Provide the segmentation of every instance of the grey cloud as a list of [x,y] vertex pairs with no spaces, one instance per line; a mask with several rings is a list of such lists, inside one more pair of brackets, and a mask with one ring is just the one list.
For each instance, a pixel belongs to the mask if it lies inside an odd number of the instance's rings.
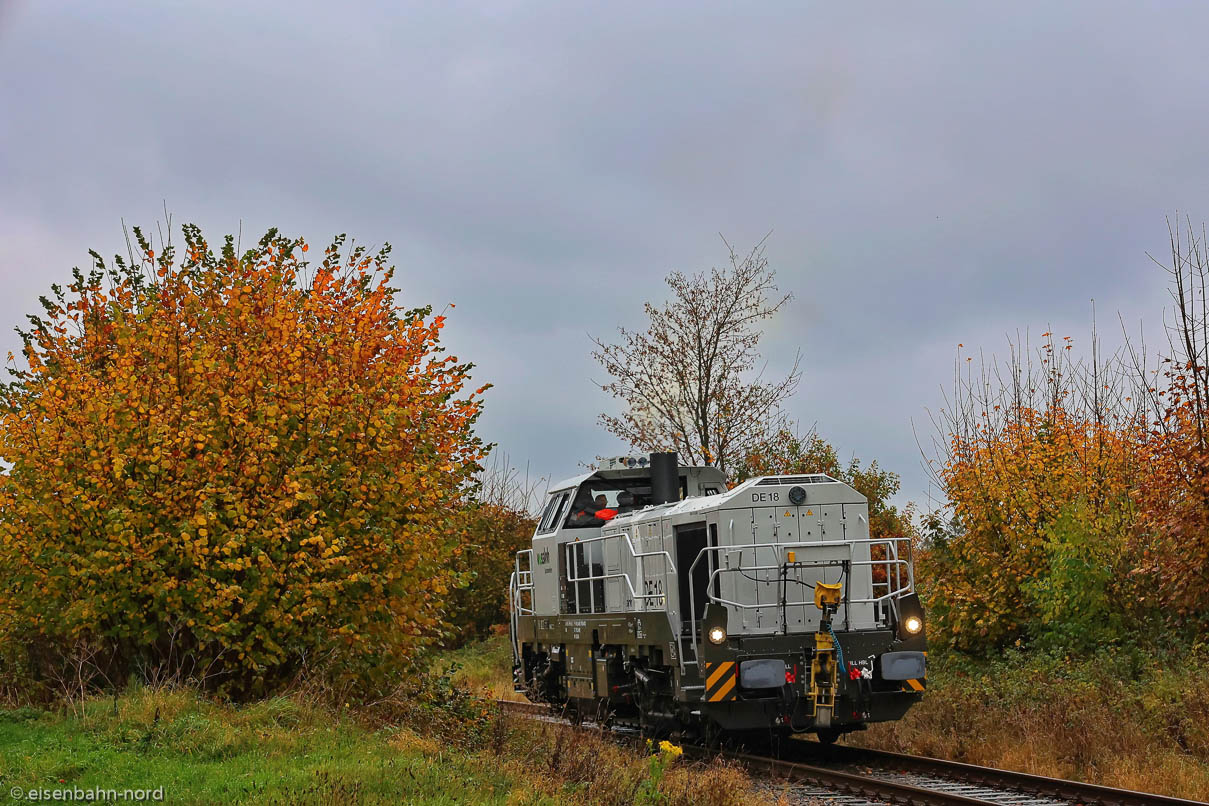
[[1143,254],[1164,248],[1164,214],[1176,208],[1205,216],[1207,58],[1200,44],[1209,16],[1204,4],[1043,3],[990,5],[686,4],[451,4],[151,3],[127,4],[12,3],[0,17],[0,325],[19,324],[45,287],[85,260],[85,249],[121,250],[119,219],[151,223],[165,198],[179,220],[194,220],[215,235],[242,227],[247,238],[273,225],[318,241],[343,230],[369,243],[393,242],[407,302],[458,303],[447,332],[451,346],[494,384],[482,430],[539,472],[567,476],[582,459],[623,449],[595,426],[595,413],[612,404],[593,388],[588,336],[641,323],[641,301],[662,296],[666,270],[700,270],[723,260],[719,230],[742,249],[773,229],[767,252],[796,299],[765,339],[771,373],[804,350],[806,379],[791,412],[832,439],[843,453],[875,458],[904,474],[904,500],[927,492],[912,430],[939,401],[957,342],[1001,352],[1005,333],[1025,327],[1084,335],[1092,297],[1109,325],[1116,309],[1157,322],[1162,279]]

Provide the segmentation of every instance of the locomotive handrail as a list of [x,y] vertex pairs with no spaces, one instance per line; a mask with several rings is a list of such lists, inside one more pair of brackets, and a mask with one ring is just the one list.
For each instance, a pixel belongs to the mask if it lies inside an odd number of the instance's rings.
[[[533,552],[531,548],[518,550],[515,554],[513,577],[511,585],[519,592],[526,591],[533,591],[533,581],[532,570]],[[528,568],[521,568],[521,562],[522,556],[526,557],[528,561]]]
[[[621,531],[615,534],[601,535],[583,540],[576,539],[562,544],[567,556],[567,583],[588,583],[613,579],[624,579],[631,599],[642,600],[664,599],[667,592],[652,594],[640,594],[634,586],[628,571],[622,571],[584,576],[579,576],[573,554],[578,547],[582,558],[582,547],[594,543],[615,539],[628,550],[631,558],[636,561],[649,557],[662,557],[667,567],[664,571],[665,580],[668,573],[677,574],[677,569],[671,553],[664,549],[643,552],[636,549],[628,531]],[[594,591],[589,589],[590,605],[594,612]],[[577,594],[577,611],[579,606]]]
[[532,607],[525,607],[523,603],[522,593],[528,590],[532,590],[531,586],[526,588],[518,583],[516,571],[511,573],[509,586],[513,607],[514,614],[521,615],[533,615],[535,611]]
[[[899,558],[896,543],[910,540],[906,537],[874,538],[854,540],[823,541],[773,542],[710,546],[703,547],[689,568],[690,580],[694,567],[707,552],[741,552],[745,550],[769,548],[773,549],[824,548],[849,547],[851,555],[851,547],[865,544],[872,548],[873,545],[885,545],[894,555],[884,559],[853,561],[854,564],[874,566],[881,565],[905,567],[908,572],[906,585],[895,590],[910,592],[914,590],[913,567],[910,560]],[[747,566],[747,570],[774,570],[780,566],[772,566],[766,569]]]
[[626,547],[630,550],[631,556],[636,559],[641,557],[656,556],[661,556],[667,561],[671,573],[678,573],[671,553],[666,550],[662,550],[646,552],[638,552],[635,548],[627,531],[621,531],[616,534],[601,535],[583,540],[577,539],[564,543],[565,546],[574,545],[584,545],[609,539],[624,538]]
[[[654,594],[639,594],[634,587],[628,573],[624,571],[614,572],[596,575],[592,574],[582,577],[577,575],[573,557],[567,556],[567,583],[585,583],[617,578],[625,579],[628,591],[633,599],[660,599],[666,597],[666,593]],[[571,541],[563,544],[568,553],[573,552],[576,546],[581,546],[600,538],[593,538],[592,541]],[[633,555],[636,557],[662,554],[667,555],[667,551]],[[611,535],[607,537],[616,537],[616,535]]]
[[[898,557],[897,542],[910,539],[903,537],[831,541],[770,542],[702,547],[688,569],[689,603],[690,612],[695,598],[694,571],[701,559],[711,552],[740,552],[740,565],[735,568],[714,568],[707,581],[705,593],[710,602],[747,610],[772,606],[767,604],[750,604],[726,600],[710,592],[714,582],[722,572],[764,571],[781,569],[783,565],[741,566],[742,550],[752,549],[754,555],[757,549],[775,549],[848,548],[847,560],[825,560],[798,562],[794,564],[806,567],[822,567],[826,564],[844,562],[851,567],[886,566],[887,582],[878,584],[890,585],[890,567],[895,568],[895,579],[901,584],[903,567],[907,568],[907,584],[871,598],[850,599],[847,589],[844,593],[845,604],[872,604],[876,606],[884,602],[891,602],[914,591],[913,567],[910,561]],[[852,560],[853,547],[866,544],[869,548],[876,544],[886,546],[887,555],[886,559]],[[697,619],[689,617],[691,642],[695,656],[699,656]],[[813,600],[799,602],[781,602],[777,605],[782,608],[782,619],[786,607],[813,605]],[[687,662],[681,656],[681,673],[686,671]],[[681,603],[682,612],[685,606]]]
[[[847,599],[852,604],[875,604],[894,599],[900,598],[907,593],[906,589],[896,589],[880,596],[855,598]],[[715,569],[708,580],[712,583],[719,574],[746,571],[757,571],[780,570],[782,566],[771,565],[767,566],[748,566],[740,568],[727,568]],[[736,602],[706,593],[711,602],[729,605],[741,609],[758,609],[774,606],[770,604],[757,604]],[[820,561],[816,563],[795,563],[803,567],[825,567],[843,562],[852,566],[879,565],[886,561]],[[813,606],[813,599],[799,601],[784,601],[776,604],[780,607]],[[778,580],[758,580],[763,584],[772,584]],[[893,564],[902,564],[907,561],[897,560]]]
[[[515,567],[514,572],[516,581],[517,589],[522,591],[526,590],[533,591],[532,570],[533,549],[519,549],[515,554]],[[529,568],[525,569],[521,568],[521,558],[523,554],[527,557]]]
[[[518,631],[520,615],[535,615],[532,598],[534,589],[532,573],[532,548],[518,550],[515,555],[514,562],[514,569],[510,575],[509,583],[510,615],[510,629],[514,663],[518,662],[520,656]],[[521,555],[527,555],[529,565],[528,569],[521,569]],[[530,592],[530,607],[526,608],[524,604],[524,592]]]

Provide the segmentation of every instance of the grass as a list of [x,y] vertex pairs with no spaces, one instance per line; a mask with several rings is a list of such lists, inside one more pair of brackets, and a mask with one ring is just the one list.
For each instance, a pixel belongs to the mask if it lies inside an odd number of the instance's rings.
[[[118,696],[90,699],[68,710],[55,712],[24,708],[0,711],[0,789],[163,789],[165,802],[180,804],[498,804],[510,806],[568,804],[633,804],[650,776],[648,753],[561,725],[512,718],[464,699],[450,707],[428,703],[387,702],[363,709],[325,707],[298,697],[277,698],[239,708],[212,702],[191,691],[134,690]],[[726,763],[699,764],[676,760],[659,783],[654,801],[669,806],[744,806],[752,800],[746,775]]]
[[854,744],[920,754],[1209,802],[1209,657],[1178,653],[1162,659],[1144,651],[1106,650],[1089,659],[1015,652],[998,659],[981,661],[933,653],[929,658],[928,694],[902,721],[874,726],[849,740]]
[[[364,708],[331,707],[298,695],[237,707],[210,701],[191,691],[134,689],[116,697],[94,698],[60,712],[25,708],[0,710],[0,789],[164,788],[165,802],[196,804],[239,802],[258,804],[362,803],[469,804],[634,804],[650,780],[649,755],[598,734],[502,715],[461,693],[464,688],[492,696],[511,695],[510,654],[506,639],[499,636],[434,658],[433,669],[456,671],[417,693]],[[1140,652],[1119,651],[1082,659],[1014,653],[998,660],[977,662],[957,656],[931,655],[929,693],[906,719],[851,736],[848,742],[1209,801],[1209,657],[1192,654],[1160,660]],[[680,759],[660,781],[653,801],[673,806],[741,806],[755,799],[745,774],[726,763],[696,764]]]
[[523,695],[513,691],[513,684],[511,675],[512,653],[508,638],[506,633],[493,635],[486,640],[471,642],[456,650],[440,653],[434,657],[433,667],[436,671],[455,663],[457,668],[453,676],[454,682],[478,695],[491,699],[524,700]]
[[186,804],[231,803],[384,803],[453,804],[556,803],[554,798],[534,797],[525,780],[473,754],[442,751],[405,729],[368,731],[349,717],[312,708],[291,699],[276,699],[237,709],[211,703],[189,692],[137,692],[114,699],[88,700],[74,715],[24,710],[0,713],[0,792],[12,788],[164,788],[166,802]]

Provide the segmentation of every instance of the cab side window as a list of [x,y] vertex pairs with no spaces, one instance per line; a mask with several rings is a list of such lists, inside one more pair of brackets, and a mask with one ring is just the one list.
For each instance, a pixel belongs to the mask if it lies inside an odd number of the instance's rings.
[[537,529],[538,534],[547,530],[547,524],[550,522],[552,513],[557,501],[557,496],[551,496],[540,517]]
[[555,530],[560,521],[569,493],[560,493],[552,496],[544,511],[537,532],[542,533],[549,532]]
[[558,527],[567,511],[568,506],[571,499],[571,493],[567,492],[561,496],[552,518],[551,527],[552,530]]

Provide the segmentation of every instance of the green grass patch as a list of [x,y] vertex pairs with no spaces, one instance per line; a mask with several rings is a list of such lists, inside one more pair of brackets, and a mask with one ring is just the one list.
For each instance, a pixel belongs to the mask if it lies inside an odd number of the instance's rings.
[[503,804],[507,803],[552,804],[558,800],[535,789],[529,780],[483,754],[441,746],[405,728],[389,727],[371,731],[352,717],[283,697],[240,708],[218,705],[189,692],[140,692],[116,698],[93,699],[71,713],[40,712],[29,709],[0,712],[0,789],[111,788],[163,788],[165,802],[181,804],[248,803],[281,804],[332,803]]
[[512,671],[512,649],[507,635],[495,635],[484,640],[469,643],[457,649],[434,653],[431,669],[438,673],[452,668],[452,679],[454,683],[482,696],[497,699],[524,699],[513,692]]
[[[566,804],[625,806],[639,802],[676,806],[748,806],[753,801],[746,776],[732,764],[664,758],[656,765],[644,749],[621,745],[602,734],[502,714],[490,704],[469,697],[444,674],[421,679],[414,690],[360,708],[332,707],[301,697],[281,697],[241,706],[223,705],[186,690],[133,690],[116,697],[98,697],[57,712],[25,708],[0,711],[0,790],[163,790],[163,802],[178,804],[505,804],[515,806]],[[483,649],[483,663],[498,654],[498,647]]]

